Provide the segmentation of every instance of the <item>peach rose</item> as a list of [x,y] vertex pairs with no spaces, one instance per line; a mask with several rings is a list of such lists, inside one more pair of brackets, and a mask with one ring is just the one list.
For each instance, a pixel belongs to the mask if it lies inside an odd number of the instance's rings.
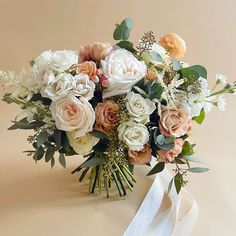
[[157,77],[155,73],[152,69],[148,69],[147,71],[146,78],[147,80],[152,81],[156,79]]
[[119,106],[114,101],[108,100],[106,102],[102,103],[98,103],[98,104],[95,109],[96,120],[95,129],[99,131],[101,131],[105,133],[108,133],[114,128],[118,125],[119,117]]
[[86,74],[90,77],[95,76],[96,74],[96,64],[92,61],[86,61],[82,63],[77,65],[76,70],[76,74],[80,74],[81,73]]
[[79,61],[80,63],[86,61],[92,60],[97,61],[103,60],[113,48],[112,44],[106,43],[95,42],[95,43],[84,46],[81,46],[79,50]]
[[173,149],[169,150],[159,150],[157,151],[158,155],[159,156],[158,161],[163,162],[173,162],[176,157],[182,152],[182,148],[184,143],[183,139],[176,139],[175,141],[175,145]]
[[159,124],[160,131],[166,136],[170,136],[179,137],[185,134],[188,130],[190,125],[188,115],[186,111],[178,109],[164,109],[161,113],[161,118]]
[[91,48],[90,49],[90,54],[92,59],[96,61],[104,60],[106,56],[110,53],[113,48],[113,46],[111,44],[107,43],[94,42],[96,43],[92,44]]
[[183,58],[186,52],[186,44],[184,40],[178,35],[174,33],[169,33],[161,37],[159,42],[161,46],[163,46],[170,54],[170,56],[174,57],[178,59],[179,59]]
[[152,152],[150,146],[151,145],[146,144],[142,150],[140,151],[129,150],[128,152],[129,158],[129,163],[132,165],[143,165],[149,163],[151,160],[151,155],[152,157],[151,152]]

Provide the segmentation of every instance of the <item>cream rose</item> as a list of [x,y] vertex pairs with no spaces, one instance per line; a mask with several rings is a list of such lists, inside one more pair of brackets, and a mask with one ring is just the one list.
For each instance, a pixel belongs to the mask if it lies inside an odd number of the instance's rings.
[[83,156],[91,152],[92,148],[99,142],[99,138],[97,138],[92,135],[88,133],[83,136],[78,138],[74,138],[73,133],[69,132],[66,133],[69,141],[70,146],[73,148],[76,153]]
[[88,100],[89,100],[93,97],[95,88],[95,84],[89,79],[88,75],[84,74],[78,74],[80,75],[75,75],[73,79],[73,88],[72,93],[76,96],[82,96]]
[[161,117],[159,125],[160,131],[166,136],[170,136],[179,137],[183,135],[188,131],[189,127],[189,121],[188,114],[186,111],[178,109],[166,109],[161,112]]
[[123,124],[121,124],[118,126],[118,130],[119,134],[118,133],[119,140],[124,142],[125,143],[126,143],[129,148],[129,150],[139,151],[143,149],[145,144],[149,141],[149,133],[146,126],[142,124],[134,122],[127,122]]
[[52,102],[50,107],[52,114],[52,115],[55,120],[56,125],[57,129],[65,131],[72,131],[72,136],[75,138],[82,137],[88,132],[92,131],[94,122],[95,122],[95,113],[90,103],[84,98],[83,97],[77,98],[75,96],[69,95],[55,101]]
[[76,51],[67,50],[63,50],[61,51],[56,51],[52,53],[50,65],[51,69],[57,72],[63,72],[70,68],[73,65],[78,63],[78,55]]
[[46,85],[45,89],[41,91],[42,95],[42,96],[47,97],[54,101],[60,99],[60,98],[69,94],[72,89],[72,85],[73,77],[71,74],[65,73],[61,73],[56,76],[52,73],[51,74],[48,80],[48,84]]
[[124,49],[116,49],[109,54],[104,61],[101,61],[103,73],[108,79],[108,85],[103,94],[104,98],[118,95],[125,94],[131,91],[132,86],[144,77],[145,77],[147,69],[146,64],[142,61],[138,61],[136,57],[130,52]]
[[126,97],[126,107],[129,113],[129,114],[134,121],[145,124],[149,122],[149,118],[150,114],[152,114],[156,108],[155,103],[151,101],[148,99],[143,98],[140,94],[135,94],[134,92],[130,92]]

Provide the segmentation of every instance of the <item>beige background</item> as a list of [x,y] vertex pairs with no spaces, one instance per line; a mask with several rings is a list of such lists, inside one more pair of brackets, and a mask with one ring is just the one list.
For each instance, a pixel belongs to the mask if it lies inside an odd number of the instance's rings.
[[[226,73],[232,82],[236,77],[235,67],[236,43],[235,11],[236,5],[235,0],[164,0],[143,1],[131,0],[108,1],[74,0],[45,0],[41,1],[27,0],[16,1],[10,0],[0,0],[0,70],[15,70],[19,72],[22,67],[27,68],[27,61],[47,49],[78,49],[79,45],[95,41],[112,41],[112,35],[114,24],[127,16],[131,16],[136,23],[132,33],[132,39],[135,43],[143,32],[152,29],[157,37],[166,32],[173,31],[183,36],[187,43],[188,49],[186,60],[192,64],[201,64],[207,66],[209,73],[209,81],[213,82],[216,72]],[[13,105],[9,106],[0,102],[0,127],[1,131],[0,148],[1,152],[0,161],[0,235],[8,236],[55,235],[67,235],[71,234],[82,235],[121,235],[137,209],[151,183],[150,179],[138,176],[139,182],[135,190],[126,200],[117,200],[113,198],[107,201],[100,197],[88,197],[86,191],[86,184],[78,185],[78,176],[70,174],[70,170],[78,164],[79,158],[73,157],[68,160],[69,169],[63,170],[58,164],[52,172],[49,166],[42,162],[35,165],[31,159],[20,152],[29,148],[26,139],[28,133],[23,131],[15,132],[5,131],[19,109]],[[200,212],[197,223],[191,236],[220,235],[234,235],[234,230],[236,215],[236,178],[235,133],[236,97],[231,95],[228,99],[227,111],[223,113],[215,109],[208,117],[201,128],[196,127],[194,137],[198,145],[198,154],[212,171],[201,175],[191,175],[188,188],[192,191],[198,201]]]

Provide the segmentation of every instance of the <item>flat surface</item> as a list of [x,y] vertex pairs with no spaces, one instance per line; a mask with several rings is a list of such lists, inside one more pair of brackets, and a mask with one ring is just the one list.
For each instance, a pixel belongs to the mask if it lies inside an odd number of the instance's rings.
[[[0,70],[13,70],[20,71],[21,67],[27,68],[27,62],[45,49],[78,49],[81,44],[97,41],[112,41],[112,34],[115,23],[128,16],[134,17],[135,25],[132,35],[132,41],[136,42],[143,32],[152,29],[157,36],[170,31],[178,33],[186,40],[188,48],[186,61],[192,64],[202,64],[208,68],[210,84],[214,79],[214,75],[219,72],[227,74],[232,82],[236,78],[235,65],[236,45],[235,9],[236,5],[235,0],[200,0],[196,1],[182,0],[168,0],[164,1],[152,0],[146,2],[134,0],[107,1],[75,0],[66,1],[60,0],[43,1],[25,0],[20,1],[6,0],[0,0]],[[17,106],[0,103],[0,148],[1,152],[0,161],[0,235],[9,236],[56,235],[109,235],[119,236],[123,232],[134,215],[151,184],[151,180],[143,176],[137,176],[138,182],[134,192],[129,195],[125,200],[112,199],[107,200],[102,197],[87,196],[87,185],[79,184],[77,175],[70,175],[70,171],[81,161],[76,157],[68,158],[68,169],[64,170],[58,164],[52,172],[49,166],[42,162],[35,165],[32,159],[20,152],[29,149],[26,139],[28,133],[21,131],[5,131],[18,111]],[[236,203],[236,171],[235,138],[236,96],[231,96],[228,100],[227,110],[225,113],[215,110],[208,116],[202,127],[195,127],[193,139],[197,144],[197,155],[203,159],[211,171],[205,174],[189,176],[189,188],[195,196],[200,209],[198,221],[191,236],[226,235],[235,235]]]

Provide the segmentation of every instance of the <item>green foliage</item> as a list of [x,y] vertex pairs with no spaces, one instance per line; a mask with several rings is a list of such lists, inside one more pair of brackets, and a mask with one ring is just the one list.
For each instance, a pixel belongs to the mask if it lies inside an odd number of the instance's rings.
[[204,167],[192,167],[194,168],[190,168],[187,170],[193,173],[201,173],[209,171],[209,169]]
[[26,130],[30,129],[34,129],[42,127],[45,123],[42,121],[38,120],[30,122],[27,121],[27,117],[24,118],[19,121],[11,121],[15,124],[8,128],[8,130],[22,129]]
[[31,99],[32,102],[34,102],[40,101],[44,104],[42,105],[50,106],[50,105],[52,101],[48,98],[42,97],[43,96],[39,93],[35,94],[34,93]]
[[[137,92],[139,92],[135,87],[137,87],[144,91],[147,97],[152,100],[153,99],[160,99],[162,94],[164,90],[164,89],[161,85],[161,84],[156,81],[151,81],[145,82],[145,79],[141,79],[138,83],[135,84],[134,88]],[[142,93],[141,95],[143,95]]]
[[149,53],[151,57],[154,61],[163,63],[164,62],[162,57],[161,57],[159,53],[158,55],[158,53],[154,51],[150,51]]
[[62,153],[60,153],[59,158],[59,163],[65,168],[66,168],[66,164],[65,155]]
[[205,117],[205,113],[204,109],[202,109],[200,114],[198,115],[200,116],[196,116],[193,118],[198,124],[202,124],[203,120],[204,122]]
[[187,161],[201,163],[203,162],[198,158],[194,156],[190,155],[191,156],[184,156],[184,160],[185,158]]
[[116,28],[113,34],[113,38],[116,40],[128,40],[131,31],[133,26],[133,22],[131,18],[127,18],[124,20],[119,24],[116,24]]
[[182,149],[182,153],[179,155],[185,157],[186,156],[190,156],[194,154],[193,147],[195,145],[191,145],[188,141],[185,141],[185,142]]
[[43,145],[48,139],[49,134],[48,133],[47,131],[44,131],[40,133],[39,134],[37,137],[37,146],[39,147]]
[[133,53],[137,52],[136,51],[134,48],[133,43],[132,42],[123,40],[123,41],[118,42],[116,45],[121,48],[123,48]]
[[178,71],[182,69],[182,65],[181,65],[180,61],[179,61],[174,58],[173,60],[172,58],[172,65],[174,70],[177,71]]
[[154,141],[157,147],[163,150],[169,150],[173,148],[175,146],[174,142],[174,138],[172,137],[166,137],[162,134],[159,134],[157,129],[156,129],[153,135]]
[[177,173],[174,178],[174,182],[177,194],[179,193],[184,183],[183,178],[183,176],[179,173]]
[[43,157],[45,153],[44,149],[42,147],[38,147],[35,152],[35,153],[33,157],[35,161],[41,160]]
[[95,137],[102,139],[108,138],[107,137],[107,135],[103,132],[95,130],[94,130],[91,132],[89,133]]
[[48,162],[52,159],[55,153],[55,147],[53,146],[51,146],[47,148],[45,155],[45,161]]
[[147,175],[147,176],[155,174],[160,172],[164,170],[165,164],[165,162],[160,162],[156,164],[153,168]]
[[202,67],[204,66],[199,65],[195,65],[193,66],[192,66],[186,68],[182,68],[180,71],[180,75],[181,73],[182,77],[189,79],[199,79],[197,78],[202,77],[206,79],[207,79],[207,72],[206,68]]

